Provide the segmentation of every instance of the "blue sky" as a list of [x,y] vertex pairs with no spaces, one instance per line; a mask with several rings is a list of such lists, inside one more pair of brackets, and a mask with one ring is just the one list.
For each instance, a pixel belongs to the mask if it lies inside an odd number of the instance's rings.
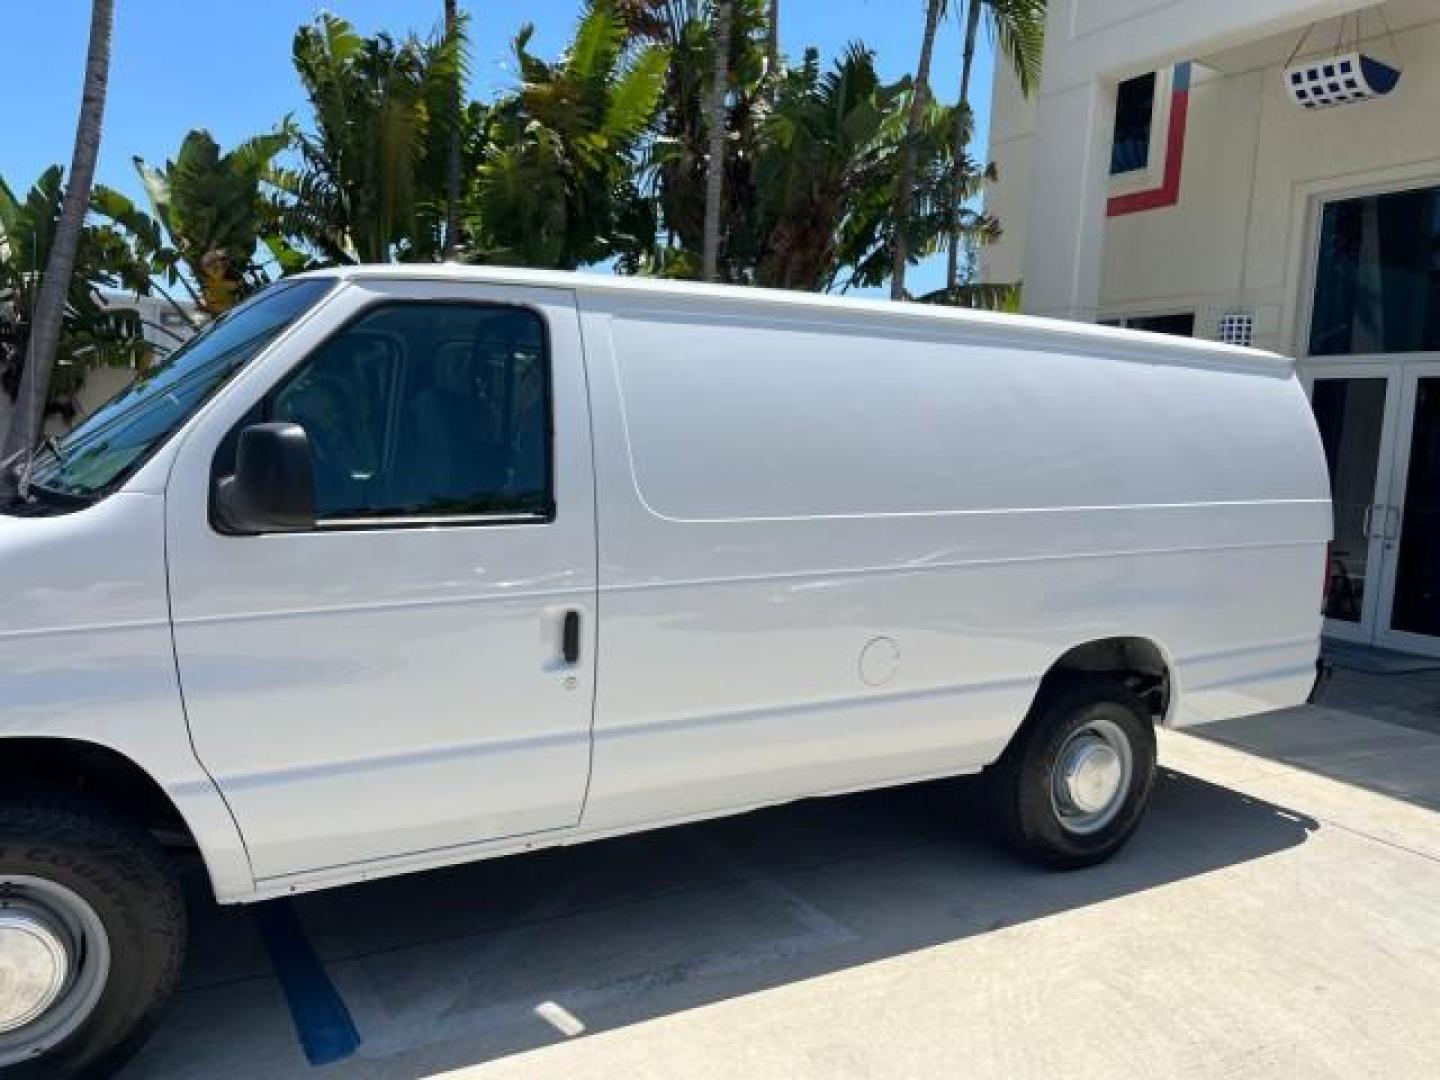
[[[187,130],[204,126],[226,147],[271,126],[289,112],[305,123],[305,100],[289,60],[294,29],[323,9],[345,16],[363,31],[428,31],[441,19],[442,0],[247,0],[117,0],[111,79],[98,174],[101,181],[142,199],[131,161],[132,154],[157,163],[173,155]],[[6,59],[0,66],[0,100],[8,103],[0,134],[0,173],[14,189],[25,189],[47,164],[69,162],[88,30],[89,0],[26,0],[6,6]],[[781,0],[781,46],[792,57],[813,44],[828,61],[857,38],[875,50],[884,77],[895,78],[915,68],[923,24],[923,0]],[[471,94],[484,98],[515,83],[509,43],[524,21],[536,24],[534,52],[551,57],[567,42],[580,12],[577,0],[461,0],[472,19],[473,65]],[[960,41],[954,19],[946,19],[937,45],[933,81],[938,96],[953,100],[958,91]],[[991,52],[983,38],[972,92],[978,120],[977,145],[984,146],[988,123]],[[919,292],[943,282],[943,266],[931,263],[911,279]]]

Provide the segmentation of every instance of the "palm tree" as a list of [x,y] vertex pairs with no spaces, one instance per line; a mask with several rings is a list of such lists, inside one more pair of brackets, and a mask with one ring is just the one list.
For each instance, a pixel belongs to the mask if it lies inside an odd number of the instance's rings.
[[494,102],[481,121],[482,152],[467,205],[468,259],[572,269],[652,246],[655,231],[652,205],[640,195],[635,178],[635,152],[655,113],[669,62],[669,49],[632,39],[611,0],[590,0],[569,48],[559,60],[549,64],[528,51],[534,27],[524,26],[513,44],[522,81],[519,90]]
[[[671,57],[651,136],[643,147],[642,181],[656,193],[655,211],[665,241],[627,269],[644,268],[674,276],[699,277],[701,272],[712,125],[709,120],[716,59],[715,23],[704,0],[623,0],[617,8],[632,36],[664,45]],[[767,0],[730,0],[731,11],[719,219],[716,276],[726,280],[743,276],[742,268],[753,262],[754,166],[762,117],[780,73],[768,67],[765,36]]]
[[929,96],[929,77],[936,33],[945,0],[926,0],[926,18],[919,61],[913,85],[904,145],[902,166],[897,177],[894,193],[895,228],[892,242],[891,279],[891,299],[905,299],[905,276],[910,256],[908,238],[918,141]]
[[[894,194],[896,178],[905,162],[907,150],[913,155],[909,186],[910,202],[903,224],[908,254],[921,258],[941,250],[954,219],[950,199],[953,169],[959,166],[966,181],[962,192],[969,199],[991,175],[966,157],[956,163],[953,137],[955,108],[931,100],[924,108],[916,138],[906,139],[912,90],[907,79],[898,84],[905,97],[893,117],[887,121],[877,176],[883,178],[857,197],[852,213],[848,216],[837,255],[837,269],[847,272],[841,286],[878,287],[893,273],[894,236],[903,226],[895,211]],[[999,235],[998,222],[979,211],[961,209],[962,238],[969,244],[985,244]],[[926,302],[992,306],[987,293],[963,287],[953,298],[941,291],[916,298]]]
[[726,98],[729,86],[729,63],[731,26],[733,11],[732,0],[717,0],[714,21],[713,73],[706,115],[709,137],[706,178],[702,257],[702,278],[707,281],[717,281],[726,139]]
[[778,78],[780,71],[779,32],[779,0],[769,0],[766,22],[766,53],[768,73],[774,78]]
[[850,258],[886,248],[883,232],[889,215],[873,213],[873,208],[889,206],[905,113],[907,83],[883,84],[877,75],[873,52],[855,42],[829,72],[821,73],[815,49],[807,50],[801,65],[790,69],[775,88],[775,102],[766,117],[755,173],[760,241],[753,279],[757,285],[808,290],[830,289]]
[[[462,140],[463,81],[457,64],[450,97],[449,138],[446,162],[444,252],[446,259],[453,259],[458,251],[461,207]],[[462,30],[457,0],[444,0],[445,38],[458,50]]]
[[276,170],[271,177],[287,196],[282,221],[286,232],[327,262],[387,262],[399,255],[427,259],[442,250],[441,219],[426,218],[421,229],[420,207],[440,202],[424,189],[422,162],[452,110],[453,90],[460,65],[463,34],[424,41],[411,36],[399,42],[384,33],[365,39],[337,15],[323,14],[295,34],[293,59],[313,109],[313,129],[298,135],[299,170]]
[[[56,364],[49,383],[44,416],[56,414],[69,421],[76,412],[74,398],[86,369],[97,364],[132,364],[142,362],[148,348],[137,311],[107,304],[101,289],[150,292],[149,267],[133,260],[126,238],[108,225],[86,223],[83,228],[64,301],[62,322],[55,349]],[[45,170],[21,200],[0,177],[0,387],[13,400],[18,396],[28,357],[37,298],[46,278],[37,269],[47,264],[62,214],[66,193],[59,164]]]
[[[963,38],[959,103],[955,118],[955,145],[963,152],[967,145],[972,128],[969,103],[969,88],[979,27],[983,16],[1017,78],[1023,93],[1028,97],[1038,85],[1043,56],[1047,0],[967,0],[965,27]],[[959,283],[959,256],[962,240],[959,207],[963,197],[964,174],[957,167],[952,182],[952,200],[955,210],[955,219],[950,229],[947,266],[947,290],[955,291]],[[964,158],[961,152],[956,157],[957,163]]]
[[45,409],[68,296],[83,232],[100,144],[108,80],[113,22],[113,0],[93,0],[84,83],[68,185],[31,320],[27,359],[14,414],[0,453],[0,491],[25,489],[29,478],[17,475],[16,466],[26,461],[42,434]]
[[[257,247],[267,237],[266,204],[261,187],[277,154],[290,144],[294,132],[286,125],[223,153],[209,132],[195,129],[187,134],[175,159],[156,169],[137,156],[133,161],[149,199],[150,213],[143,212],[126,195],[100,185],[95,191],[95,208],[126,231],[137,256],[146,263],[155,278],[182,289],[199,313],[214,318],[266,284],[270,278],[255,258]],[[188,319],[190,314],[178,303],[175,309]]]

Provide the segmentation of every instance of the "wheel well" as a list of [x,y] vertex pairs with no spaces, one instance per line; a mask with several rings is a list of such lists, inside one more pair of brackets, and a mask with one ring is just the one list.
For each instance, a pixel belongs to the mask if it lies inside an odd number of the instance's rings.
[[33,792],[39,789],[77,792],[101,801],[137,823],[159,834],[166,841],[194,847],[194,837],[170,798],[148,773],[126,756],[107,747],[78,740],[46,737],[17,737],[0,739],[0,792]]
[[1162,724],[1169,714],[1173,691],[1173,679],[1163,653],[1153,641],[1139,637],[1112,637],[1087,642],[1072,648],[1060,657],[1047,672],[1037,694],[1037,700],[1060,683],[1078,678],[1103,676],[1121,681],[1145,703],[1155,724]]

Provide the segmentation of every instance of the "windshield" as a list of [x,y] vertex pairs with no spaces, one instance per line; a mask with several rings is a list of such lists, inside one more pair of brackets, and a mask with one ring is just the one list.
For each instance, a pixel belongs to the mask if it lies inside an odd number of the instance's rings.
[[31,479],[32,490],[85,499],[99,498],[121,482],[233,375],[333,286],[333,279],[314,279],[277,283],[222,317],[101,407],[64,438],[48,441],[37,459]]

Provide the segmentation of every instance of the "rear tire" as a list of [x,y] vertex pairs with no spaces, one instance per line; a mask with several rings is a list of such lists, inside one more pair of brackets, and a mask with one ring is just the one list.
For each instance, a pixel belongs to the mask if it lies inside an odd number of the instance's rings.
[[1007,845],[1028,859],[1052,868],[1075,869],[1103,862],[1122,847],[1138,825],[1152,794],[1156,764],[1156,746],[1153,724],[1143,702],[1118,681],[1096,678],[1075,681],[1045,692],[988,778],[992,808]]
[[0,916],[9,913],[0,941],[0,1072],[8,1078],[104,1077],[113,1074],[140,1046],[153,1029],[178,978],[186,937],[186,917],[182,894],[163,852],[147,832],[84,800],[43,796],[0,797]]

